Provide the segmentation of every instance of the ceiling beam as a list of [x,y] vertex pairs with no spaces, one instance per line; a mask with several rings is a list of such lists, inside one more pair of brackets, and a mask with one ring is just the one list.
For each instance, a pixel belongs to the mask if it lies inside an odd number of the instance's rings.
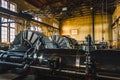
[[6,15],[4,14],[8,15],[13,16],[20,18],[27,19],[25,20],[32,21],[38,23],[42,25],[44,25],[48,27],[54,28],[59,30],[59,28],[56,28],[48,24],[34,20],[33,18],[32,20],[32,16],[28,14],[25,14],[21,12],[17,13],[4,8],[0,7],[0,13]]

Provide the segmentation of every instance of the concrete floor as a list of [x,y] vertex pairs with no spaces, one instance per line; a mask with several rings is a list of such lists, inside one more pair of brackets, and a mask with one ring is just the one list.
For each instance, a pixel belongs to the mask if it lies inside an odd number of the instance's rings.
[[4,74],[0,74],[0,80],[12,80],[17,77],[20,76],[15,74],[9,73],[2,73]]
[[3,73],[5,74],[0,74],[0,80],[35,80],[35,77],[33,75],[29,75],[25,77],[20,76],[20,75],[9,73]]

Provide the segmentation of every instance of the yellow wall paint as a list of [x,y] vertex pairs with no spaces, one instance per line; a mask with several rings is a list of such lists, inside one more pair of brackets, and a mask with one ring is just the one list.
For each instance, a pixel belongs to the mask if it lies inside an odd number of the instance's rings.
[[[115,21],[115,25],[114,25],[112,30],[113,36],[113,44],[116,48],[120,48],[120,18],[116,23]],[[119,17],[120,17],[120,5],[119,4],[115,6],[117,7],[116,8],[112,16],[112,18],[113,24],[115,20]]]
[[[90,16],[83,16],[81,17],[77,17],[69,19],[68,19],[64,21],[63,22],[61,28],[62,26],[61,33],[63,35],[68,35],[72,37],[73,38],[74,38],[79,41],[84,41],[86,36],[89,34],[92,34],[92,17]],[[98,41],[102,41],[102,20],[101,15],[95,15],[95,40]],[[111,39],[112,38],[108,36],[110,36],[110,29],[111,21],[111,17],[110,15],[106,16],[107,15],[103,16],[104,20],[103,21],[104,35],[105,42],[106,41],[110,41]],[[71,30],[73,30],[76,29],[78,30],[78,34],[74,34],[74,35],[71,34]]]
[[114,20],[120,16],[120,5],[116,5],[116,8],[112,16],[112,19],[114,23]]

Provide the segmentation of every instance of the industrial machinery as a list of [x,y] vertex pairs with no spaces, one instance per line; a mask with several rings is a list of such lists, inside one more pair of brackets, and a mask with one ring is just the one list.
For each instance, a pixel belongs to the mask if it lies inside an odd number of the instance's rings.
[[32,68],[33,71],[31,72],[37,77],[33,80],[38,80],[37,78],[39,77],[48,76],[64,78],[68,80],[71,79],[93,80],[97,80],[102,78],[107,79],[120,80],[120,63],[117,61],[120,61],[120,51],[112,50],[96,50],[94,46],[91,43],[91,37],[89,34],[86,38],[86,41],[85,50],[83,50],[80,48],[76,48],[76,41],[75,44],[71,43],[69,38],[63,36],[63,37],[55,35],[50,38],[46,36],[42,33],[35,31],[27,30],[23,30],[25,31],[22,31],[18,34],[13,42],[10,47],[8,51],[5,51],[1,50],[0,53],[0,72],[9,71],[21,74],[22,75],[29,75],[29,71],[30,73]]

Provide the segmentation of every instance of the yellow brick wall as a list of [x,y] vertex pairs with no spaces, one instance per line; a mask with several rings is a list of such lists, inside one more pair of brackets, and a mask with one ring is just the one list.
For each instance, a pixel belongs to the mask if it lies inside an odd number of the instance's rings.
[[[62,26],[61,34],[64,35],[68,35],[72,37],[73,38],[74,38],[79,41],[84,41],[86,36],[89,34],[92,34],[92,17],[90,16],[83,16],[81,17],[77,17],[69,19],[68,19],[64,21],[63,22],[61,28]],[[102,41],[102,20],[101,15],[95,15],[95,40],[98,41]],[[105,16],[107,15],[103,16],[104,20],[103,21],[104,33],[104,37],[105,41],[110,41],[111,39],[110,34],[111,34],[110,32],[111,28],[110,30],[111,20],[111,15]],[[74,35],[71,34],[71,30],[73,30],[76,29],[78,30],[78,34],[74,34]]]

